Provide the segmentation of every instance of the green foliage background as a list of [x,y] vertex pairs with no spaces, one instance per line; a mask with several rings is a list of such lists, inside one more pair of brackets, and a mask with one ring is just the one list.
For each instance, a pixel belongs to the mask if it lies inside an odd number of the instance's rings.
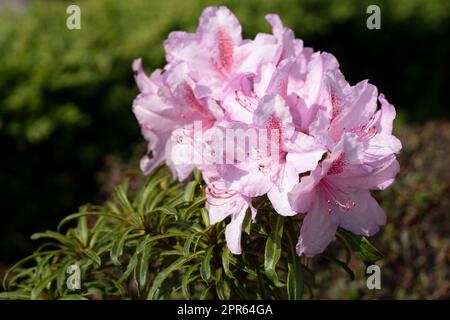
[[[0,199],[2,203],[2,222],[0,226],[0,264],[8,265],[36,249],[29,239],[31,233],[47,229],[55,229],[59,220],[78,209],[79,204],[88,202],[101,203],[110,196],[104,191],[106,182],[98,172],[111,170],[109,155],[128,163],[131,157],[142,152],[137,146],[142,141],[137,124],[131,112],[131,102],[137,91],[132,78],[131,63],[134,58],[142,56],[147,72],[164,65],[162,42],[172,30],[194,30],[201,12],[208,5],[226,5],[240,18],[245,37],[252,37],[258,32],[270,32],[263,15],[273,12],[280,15],[285,25],[293,29],[297,36],[304,39],[306,45],[336,55],[346,76],[351,83],[368,78],[378,87],[397,108],[399,115],[396,125],[405,146],[420,140],[401,160],[402,166],[415,174],[408,175],[403,171],[399,181],[402,187],[379,196],[388,212],[398,223],[396,227],[406,229],[430,212],[439,218],[448,212],[448,203],[435,199],[444,199],[449,187],[444,174],[429,169],[447,163],[448,155],[437,157],[423,149],[428,142],[437,149],[448,150],[447,126],[428,125],[431,140],[420,134],[425,122],[434,119],[449,121],[448,100],[450,48],[449,42],[450,2],[446,0],[409,0],[391,1],[353,0],[213,1],[187,0],[143,1],[139,0],[24,1],[25,6],[0,9]],[[441,239],[448,231],[439,228],[436,242],[431,242],[423,249],[433,253],[434,266],[443,266],[449,257],[439,255],[448,247],[448,239]],[[81,6],[82,30],[70,31],[65,28],[67,5],[76,3]],[[366,7],[371,4],[380,5],[382,17],[382,30],[369,31],[366,27]],[[447,275],[446,269],[423,281],[419,289],[410,287],[405,292],[420,291],[419,296],[428,296]],[[393,229],[388,240],[379,240],[385,247],[394,242],[400,245],[388,249],[396,254],[405,250],[406,236],[399,237]],[[414,259],[416,247],[410,257],[391,257],[404,263],[419,263]],[[427,229],[418,234],[415,228],[409,237],[418,239],[429,234]],[[360,297],[360,288],[353,288],[348,297]],[[438,296],[448,296],[448,284]],[[400,296],[411,296],[393,287]],[[420,158],[429,166],[416,165]],[[425,263],[416,268],[433,268]],[[331,291],[328,296],[345,296]],[[406,274],[400,268],[397,273]]]

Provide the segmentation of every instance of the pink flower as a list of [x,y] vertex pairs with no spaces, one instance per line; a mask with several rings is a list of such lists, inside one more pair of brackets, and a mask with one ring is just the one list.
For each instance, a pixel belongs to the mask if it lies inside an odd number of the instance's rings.
[[[187,179],[195,167],[200,170],[207,185],[206,200],[211,224],[230,218],[224,234],[231,252],[241,253],[241,231],[246,212],[250,209],[254,220],[256,213],[251,203],[254,197],[267,196],[276,212],[284,216],[304,215],[297,250],[299,255],[311,256],[322,252],[333,239],[338,226],[357,234],[373,235],[386,220],[384,212],[370,194],[370,190],[383,189],[392,184],[399,169],[396,157],[401,148],[401,142],[391,134],[396,109],[367,80],[351,86],[347,83],[334,56],[304,47],[302,40],[296,39],[293,31],[283,26],[277,15],[267,15],[266,19],[272,27],[272,34],[259,33],[253,40],[242,38],[240,23],[226,7],[210,7],[203,10],[196,33],[172,32],[164,43],[168,64],[161,70],[155,70],[149,78],[143,71],[140,59],[132,63],[140,93],[133,103],[133,109],[148,145],[149,154],[142,159],[141,168],[146,174],[164,161],[179,180]],[[229,131],[233,133],[231,142],[227,140]]]
[[401,150],[401,143],[392,134],[392,123],[395,117],[395,109],[380,95],[381,110],[377,110],[377,89],[365,81],[350,87],[338,70],[333,70],[328,77],[323,91],[326,108],[318,113],[318,117],[311,126],[310,133],[318,138],[329,151],[325,154],[325,158],[313,171],[302,177],[300,183],[293,188],[288,197],[294,210],[306,213],[302,226],[297,249],[299,254],[310,256],[322,252],[333,238],[338,225],[356,234],[370,236],[377,232],[380,225],[385,224],[386,218],[383,210],[371,196],[369,190],[386,188],[394,182],[399,166],[394,155]]
[[[314,149],[312,153],[307,152],[310,145],[314,145],[313,138],[295,130],[290,110],[282,97],[276,94],[270,94],[261,99],[253,115],[253,119],[251,125],[239,125],[240,129],[244,131],[255,129],[255,135],[260,138],[260,130],[264,130],[266,141],[259,140],[248,153],[244,161],[234,160],[235,164],[224,164],[218,166],[218,172],[230,188],[250,197],[255,197],[267,194],[273,206],[278,213],[284,215],[295,215],[287,199],[287,194],[298,181],[298,174],[305,171],[314,169],[323,153]],[[288,161],[290,154],[298,156],[293,160],[300,161],[296,163]]]
[[222,111],[214,100],[207,95],[207,89],[198,85],[186,75],[186,65],[182,63],[175,65],[167,65],[163,74],[160,70],[154,71],[150,78],[146,76],[142,68],[140,58],[134,62],[133,67],[136,73],[136,81],[141,92],[133,102],[133,110],[141,127],[143,135],[149,142],[148,149],[152,154],[152,158],[145,156],[141,161],[141,168],[145,173],[149,173],[164,160],[166,160],[176,176],[183,180],[188,176],[193,167],[189,164],[181,163],[183,167],[190,166],[190,170],[186,168],[178,168],[169,164],[180,161],[174,161],[178,154],[177,150],[171,150],[178,145],[171,142],[175,140],[184,145],[187,139],[192,143],[193,128],[192,123],[201,120],[205,130],[211,127],[218,118],[222,117]]
[[223,220],[228,217],[231,217],[231,221],[227,226],[225,232],[225,237],[229,248],[232,253],[237,254],[241,254],[241,236],[243,223],[247,211],[250,207],[252,219],[254,220],[256,216],[256,209],[252,206],[250,197],[244,196],[238,192],[228,189],[225,183],[218,175],[213,167],[205,167],[204,173],[204,177],[208,184],[206,191],[206,207],[209,213],[209,219],[211,224],[214,224]]
[[383,189],[392,184],[399,169],[398,163],[393,156],[386,160],[379,166],[375,167],[365,164],[361,156],[366,151],[356,134],[345,133],[332,151],[326,154],[326,158],[312,171],[308,175],[301,178],[300,183],[295,186],[288,196],[293,208],[298,212],[306,213],[301,230],[297,249],[298,255],[312,256],[322,252],[333,239],[338,225],[356,234],[370,236],[377,232],[380,225],[385,224],[386,218],[384,212],[375,200],[370,195],[369,189]]
[[183,62],[187,64],[190,76],[198,83],[207,87],[211,90],[211,95],[217,99],[222,99],[222,91],[225,83],[236,75],[248,73],[255,73],[261,64],[278,60],[282,49],[274,37],[264,34],[258,34],[254,40],[242,40],[241,26],[235,16],[225,7],[208,7],[203,12],[199,21],[199,25],[195,33],[178,32],[172,32],[164,43],[166,58],[169,63]]

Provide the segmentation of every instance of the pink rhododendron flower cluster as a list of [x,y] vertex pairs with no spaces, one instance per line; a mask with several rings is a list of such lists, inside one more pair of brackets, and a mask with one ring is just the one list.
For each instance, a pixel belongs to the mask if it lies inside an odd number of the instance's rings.
[[[322,252],[333,239],[337,228],[341,227],[359,235],[372,236],[386,221],[385,213],[371,195],[370,190],[384,189],[392,184],[399,169],[396,154],[401,150],[401,142],[391,134],[396,109],[367,81],[362,81],[353,86],[347,83],[334,56],[304,47],[302,40],[296,39],[292,30],[284,27],[276,14],[265,17],[272,27],[272,34],[261,33],[251,40],[242,38],[240,23],[226,7],[210,7],[203,10],[196,33],[172,32],[164,44],[168,64],[161,70],[156,70],[148,77],[143,71],[140,58],[133,65],[140,92],[133,104],[133,109],[148,144],[149,155],[142,158],[141,167],[146,174],[164,161],[180,180],[187,179],[194,168],[200,169],[208,186],[206,193],[207,206],[211,224],[230,218],[225,234],[227,243],[231,251],[236,254],[241,252],[240,237],[245,214],[249,208],[254,220],[257,211],[252,205],[252,198],[266,195],[277,213],[284,216],[298,216],[302,222],[297,248],[298,255],[312,256]],[[237,145],[222,140],[231,131],[237,136],[249,137],[248,130],[266,131],[251,142]],[[236,155],[242,148],[244,157],[238,159]]]

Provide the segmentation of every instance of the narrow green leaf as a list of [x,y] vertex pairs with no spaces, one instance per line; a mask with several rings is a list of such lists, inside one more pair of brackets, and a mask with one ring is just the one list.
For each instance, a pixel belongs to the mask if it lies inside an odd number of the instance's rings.
[[[2,281],[3,288],[8,289],[9,286],[8,285],[7,281],[9,278],[10,274],[14,271],[20,266],[27,262],[32,260],[35,259],[40,256],[46,254],[47,254],[51,251],[41,252],[38,251],[29,256],[24,258],[16,263],[10,268],[8,270],[4,276],[3,279],[3,283]],[[53,252],[59,252],[62,250],[53,250]]]
[[250,210],[247,210],[243,223],[243,228],[244,232],[248,235],[250,235],[252,223],[252,216]]
[[196,188],[198,184],[198,182],[194,180],[192,181],[190,181],[185,188],[184,199],[184,201],[193,201],[195,193]]
[[176,209],[172,207],[168,206],[161,206],[153,209],[148,213],[145,215],[150,215],[158,213],[163,213],[169,215],[177,215],[178,213]]
[[211,266],[210,262],[212,257],[213,251],[215,246],[213,246],[209,248],[205,257],[203,261],[200,269],[200,273],[203,280],[207,283],[209,283],[211,279]]
[[223,247],[222,256],[222,265],[225,273],[229,278],[234,279],[234,276],[230,270],[230,259],[231,253],[227,246],[226,245]]
[[202,176],[201,171],[196,168],[193,171],[194,175],[194,179],[200,184],[202,183]]
[[87,222],[87,217],[85,216],[81,216],[78,221],[79,239],[83,247],[87,247],[88,241],[88,235],[89,237]]
[[201,208],[200,211],[203,223],[206,226],[204,227],[208,227],[210,225],[209,221],[209,217],[208,212],[206,208]]
[[20,291],[12,291],[8,292],[1,292],[0,295],[0,300],[4,300],[8,299],[15,300],[29,300],[30,298],[30,294],[26,292]]
[[186,299],[190,299],[191,298],[191,294],[189,286],[191,282],[195,281],[198,277],[199,276],[192,276],[192,275],[199,267],[199,263],[195,265],[191,266],[184,274],[182,278],[182,291],[183,295]]
[[264,268],[266,276],[273,282],[275,286],[279,287],[283,287],[285,285],[279,281],[276,271],[276,266],[281,256],[281,241],[283,233],[283,228],[284,218],[280,215],[276,215],[274,219],[272,219],[272,231],[266,242],[264,260]]
[[158,240],[159,240],[172,237],[179,237],[186,238],[188,235],[188,233],[178,232],[170,232],[170,233],[153,236],[149,235],[145,236],[141,242],[139,244],[136,249],[136,252],[139,253],[148,245]]
[[126,193],[127,193],[128,186],[128,182],[126,179],[125,182],[124,182],[117,187],[116,188],[114,193],[114,197],[116,200],[120,205],[124,211],[125,214],[134,217],[138,222],[139,216],[139,215],[135,209],[134,211],[134,209],[130,202]]
[[341,237],[347,241],[352,250],[360,259],[369,264],[372,264],[379,260],[383,258],[383,256],[366,238],[362,236],[356,235],[346,230],[340,229],[339,228],[338,233]]
[[212,285],[211,285],[207,287],[202,291],[202,292],[199,298],[199,300],[207,300],[205,299],[209,296],[208,295],[210,292]]
[[150,204],[149,209],[150,211],[154,209],[155,208],[159,205],[166,195],[167,194],[167,190],[161,190],[153,199]]
[[215,283],[217,295],[221,300],[229,300],[230,298],[231,291],[227,279],[223,278],[222,275],[222,269],[218,268],[216,271]]
[[70,294],[66,295],[60,298],[59,300],[88,300],[88,299],[80,295],[76,294]]
[[36,286],[32,290],[30,299],[33,300],[37,299],[42,291],[44,289],[59,275],[56,273],[52,273],[54,274],[51,274],[45,278],[38,282],[37,282]]
[[141,254],[141,257],[139,263],[139,270],[138,283],[141,291],[144,290],[146,283],[147,279],[150,260],[150,257],[152,248],[151,246],[147,246],[143,251]]
[[108,212],[104,211],[106,212],[85,212],[72,214],[66,217],[58,224],[57,231],[59,232],[64,225],[69,222],[75,219],[85,216],[91,216],[89,215],[96,216],[104,216],[109,217],[120,220],[126,223],[130,223],[130,221],[123,217],[122,217],[115,213]]
[[66,283],[67,273],[67,267],[70,265],[74,263],[74,261],[70,259],[68,259],[62,266],[58,273],[58,275],[56,281],[58,294],[61,296],[63,295],[64,289]]
[[170,265],[158,273],[155,277],[152,284],[147,297],[147,300],[153,300],[158,299],[160,289],[165,279],[173,272],[181,269],[185,267],[184,264],[197,257],[201,252],[195,254],[188,257],[181,257],[176,260]]
[[114,240],[110,253],[111,260],[113,264],[117,266],[121,265],[119,258],[123,253],[123,250],[126,238],[129,233],[134,230],[134,227],[130,227],[125,230],[121,235]]
[[119,283],[121,283],[127,279],[128,279],[131,274],[132,273],[134,272],[138,263],[138,254],[136,251],[131,257],[128,264],[126,269],[119,280]]
[[91,249],[86,249],[85,251],[84,249],[84,254],[93,262],[98,266],[101,266],[101,260],[97,253]]
[[298,300],[302,298],[304,287],[304,280],[301,262],[299,257],[296,252],[295,247],[295,243],[292,237],[288,231],[287,234],[289,246],[288,257],[289,260],[288,265],[287,289],[288,295],[289,300]]
[[336,258],[326,253],[322,253],[321,256],[330,261],[334,263],[343,269],[349,276],[351,280],[355,280],[355,276],[353,272],[348,266],[347,264]]
[[184,244],[183,249],[183,255],[186,257],[190,255],[191,243],[192,245],[193,240],[196,235],[195,233],[188,238],[187,239]]
[[33,234],[30,238],[33,240],[41,239],[42,238],[46,238],[53,239],[68,247],[72,248],[77,244],[74,240],[67,237],[59,233],[52,231],[44,231],[46,232],[37,233]]
[[189,220],[192,214],[199,210],[204,204],[205,202],[205,198],[201,198],[203,199],[198,200],[189,206],[185,211],[184,216],[186,220]]

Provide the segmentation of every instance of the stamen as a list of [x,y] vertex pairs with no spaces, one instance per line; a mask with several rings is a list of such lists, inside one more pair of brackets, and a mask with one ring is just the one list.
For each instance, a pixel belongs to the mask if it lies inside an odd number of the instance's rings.
[[176,131],[175,142],[178,144],[190,143],[188,139],[192,139],[192,132],[189,130],[184,130],[184,129],[180,131]]
[[360,138],[369,139],[376,135],[377,131],[375,123],[376,122],[375,117],[372,116],[372,117],[368,123],[364,125],[360,125],[359,127],[350,129],[350,132],[353,133],[357,134]]
[[[224,200],[233,198],[234,196],[238,194],[238,192],[215,188],[211,187],[207,187],[205,191],[206,194],[210,196],[214,199],[220,200]],[[214,206],[218,206],[223,205],[223,202],[215,203],[211,201],[207,197],[206,202],[209,204]]]
[[[332,185],[325,179],[324,178],[321,182],[322,189],[329,198],[327,199],[327,203],[329,207],[328,210],[329,213],[332,213],[331,205],[333,204],[343,211],[346,212],[355,206],[357,204],[353,201],[352,201],[348,194],[344,191]],[[342,195],[346,196],[346,198],[345,202],[340,201],[338,198],[338,193]]]
[[243,97],[240,96],[241,92],[236,90],[235,93],[235,99],[241,106],[247,110],[247,111],[252,112],[256,109],[255,104],[250,100],[245,97],[241,96]]

